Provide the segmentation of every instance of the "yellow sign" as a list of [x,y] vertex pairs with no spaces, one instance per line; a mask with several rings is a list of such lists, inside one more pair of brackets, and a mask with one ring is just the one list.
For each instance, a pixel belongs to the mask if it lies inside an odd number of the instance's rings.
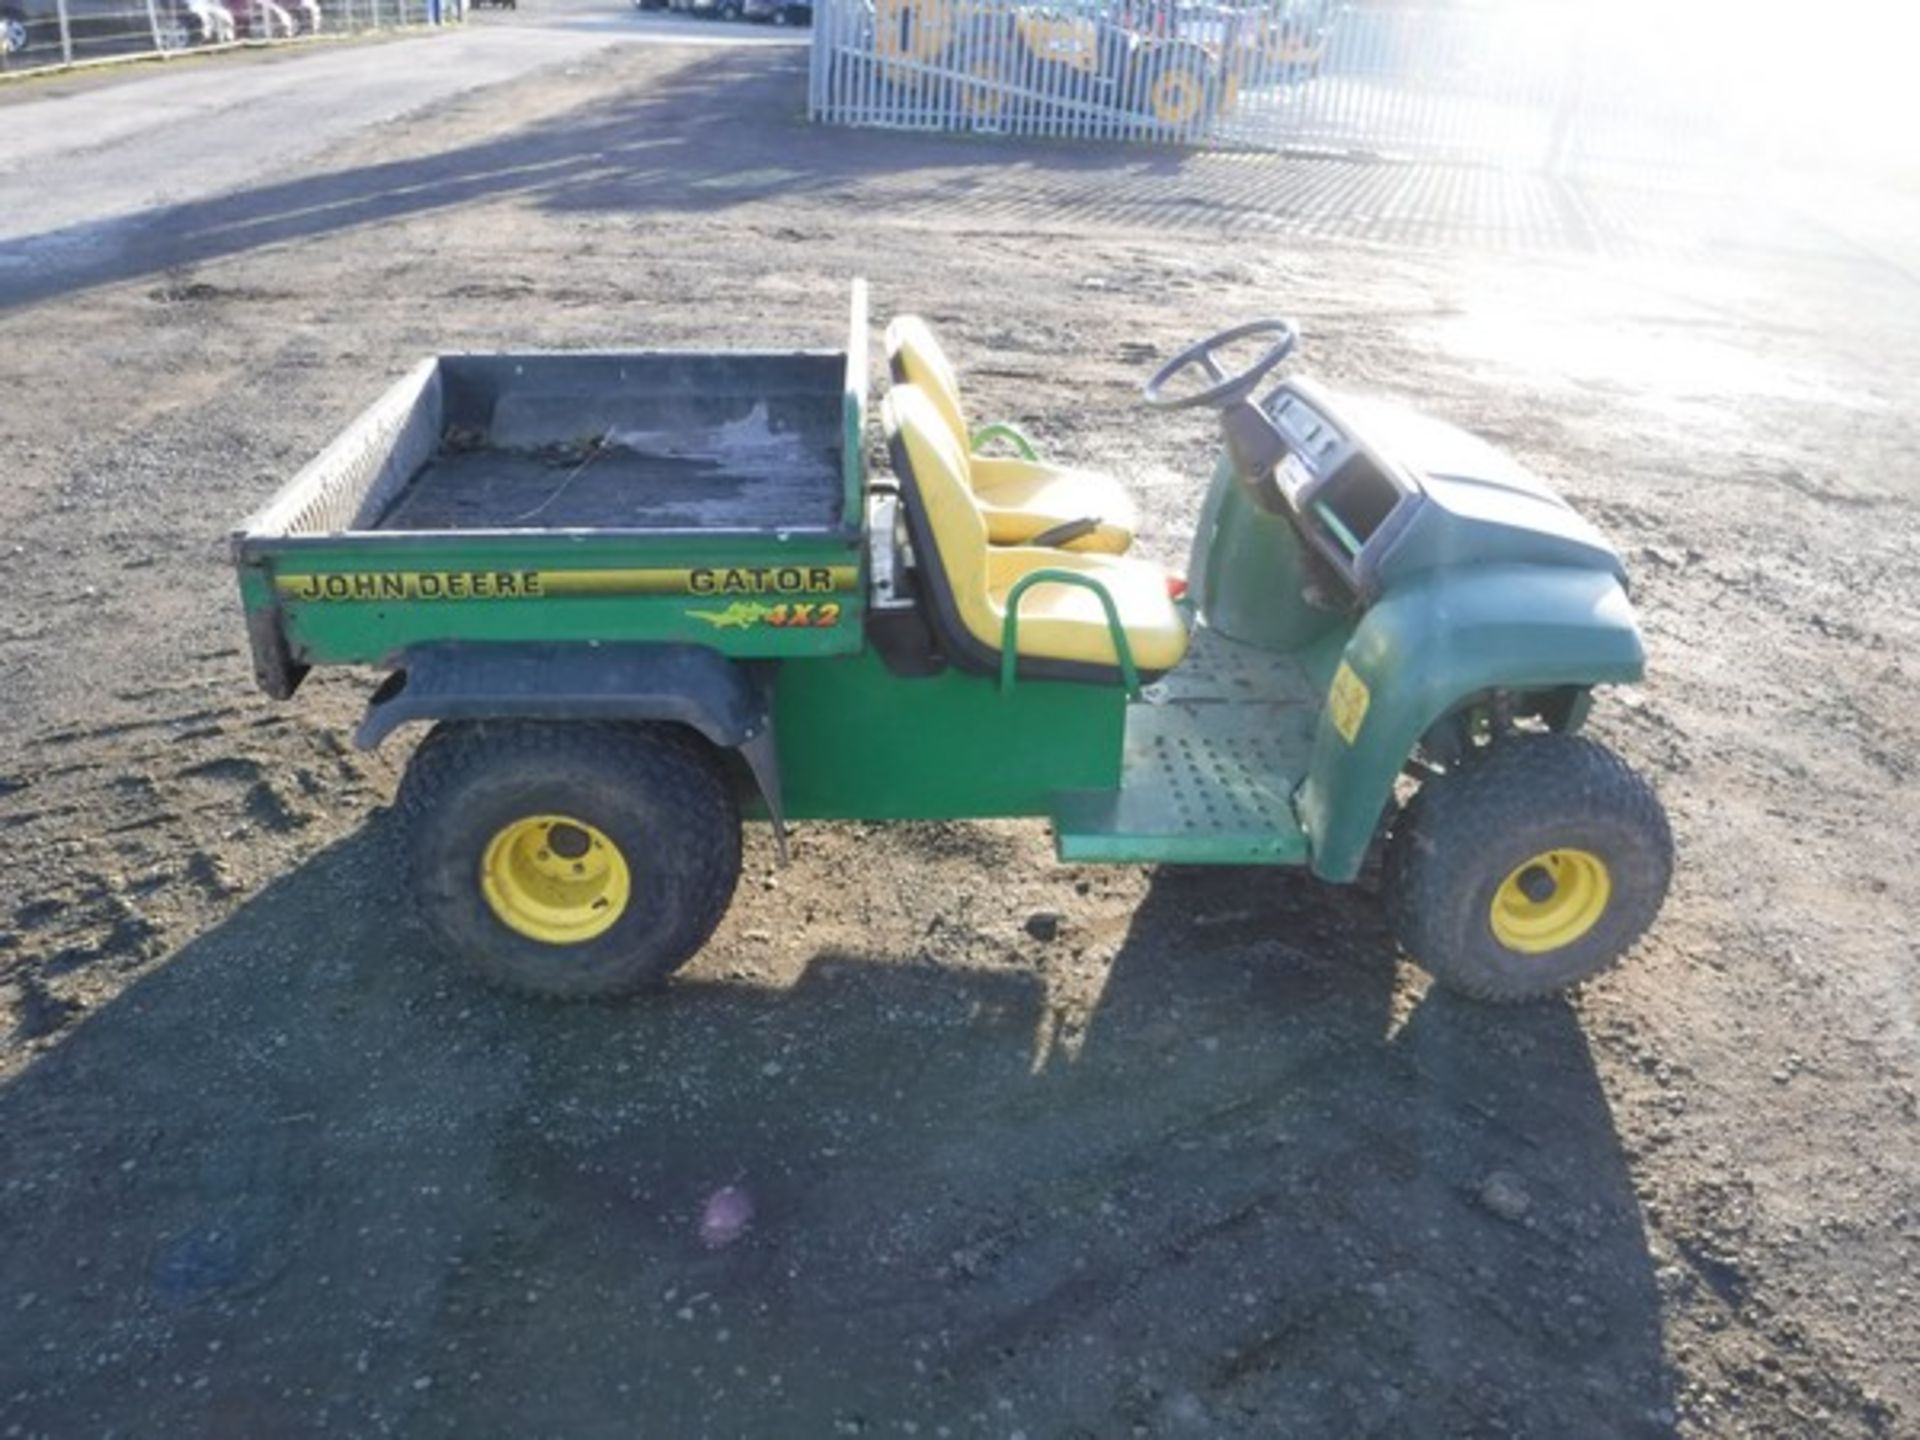
[[781,596],[825,594],[854,589],[858,582],[858,568],[851,566],[763,566],[644,570],[475,570],[283,574],[276,577],[276,591],[290,600],[309,602],[371,602],[417,600],[480,600],[623,595]]
[[1370,690],[1347,662],[1343,661],[1336,672],[1329,695],[1328,710],[1334,727],[1346,743],[1353,744],[1366,716],[1370,701]]

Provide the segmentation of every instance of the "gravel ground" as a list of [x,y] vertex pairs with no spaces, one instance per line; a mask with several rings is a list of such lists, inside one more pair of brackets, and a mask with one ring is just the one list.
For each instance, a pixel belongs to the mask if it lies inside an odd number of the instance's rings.
[[[246,189],[150,206],[77,249],[0,245],[0,302],[0,855],[0,1421],[0,1434],[1147,1435],[1438,1433],[1877,1435],[1920,1427],[1920,1159],[1914,990],[1920,537],[1914,477],[1920,286],[1895,258],[1760,202],[1338,162],[1075,149],[806,128],[799,51],[605,48],[336,141]],[[1646,686],[1603,698],[1593,728],[1656,780],[1673,815],[1681,867],[1662,923],[1623,968],[1564,1005],[1491,1012],[1435,995],[1391,950],[1374,896],[1283,874],[1057,867],[1040,825],[806,826],[784,871],[756,831],[740,896],[713,944],[664,999],[614,1008],[549,1008],[486,993],[434,957],[407,910],[389,801],[406,743],[369,758],[344,744],[370,677],[322,673],[284,707],[252,690],[223,534],[415,357],[434,350],[520,345],[834,345],[852,274],[871,277],[877,313],[926,312],[961,355],[979,406],[1133,482],[1149,518],[1145,549],[1177,562],[1210,461],[1205,418],[1146,416],[1132,398],[1154,359],[1231,320],[1282,310],[1303,322],[1307,369],[1411,400],[1493,438],[1551,477],[1629,554],[1652,657]],[[753,1198],[753,1225],[723,1249],[701,1244],[702,1204],[727,1185]]]

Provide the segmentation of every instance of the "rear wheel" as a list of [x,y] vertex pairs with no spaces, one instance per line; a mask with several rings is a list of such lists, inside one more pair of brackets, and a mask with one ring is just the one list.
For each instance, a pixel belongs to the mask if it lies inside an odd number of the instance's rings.
[[1614,964],[1651,925],[1665,896],[1672,869],[1672,839],[1666,816],[1650,786],[1605,747],[1584,738],[1554,735],[1508,737],[1425,784],[1394,825],[1387,849],[1385,883],[1390,917],[1398,939],[1411,956],[1447,987],[1487,1001],[1528,1001],[1561,993]]
[[1210,116],[1216,108],[1216,87],[1201,54],[1181,47],[1147,54],[1134,78],[1134,96],[1137,108],[1148,117],[1170,128],[1187,128]]
[[413,887],[419,910],[441,947],[490,982],[523,992],[569,998],[610,995],[662,983],[696,954],[726,910],[740,871],[740,826],[734,793],[711,747],[684,730],[668,726],[530,722],[483,722],[439,725],[414,755],[401,788],[400,804],[409,821]]

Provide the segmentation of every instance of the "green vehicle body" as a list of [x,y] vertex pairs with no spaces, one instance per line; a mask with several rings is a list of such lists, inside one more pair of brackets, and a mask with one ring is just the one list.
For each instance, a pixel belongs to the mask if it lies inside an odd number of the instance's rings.
[[[1369,462],[1421,499],[1387,514],[1364,542],[1333,505],[1293,514],[1222,458],[1214,471],[1188,565],[1197,657],[1152,686],[1029,679],[947,667],[903,674],[869,633],[877,565],[866,454],[869,385],[864,294],[857,290],[852,339],[844,350],[782,354],[447,357],[418,366],[233,538],[241,592],[262,688],[285,699],[312,665],[349,664],[405,671],[428,655],[561,650],[589,668],[600,646],[708,656],[764,705],[764,717],[740,728],[771,749],[741,780],[749,804],[778,820],[1046,817],[1065,860],[1305,865],[1332,882],[1358,875],[1411,756],[1442,727],[1492,707],[1577,729],[1593,686],[1639,679],[1645,660],[1617,556],[1568,506],[1503,461],[1476,454],[1479,475],[1414,474],[1385,453]],[[383,527],[377,511],[466,424],[460,407],[505,407],[515,384],[538,392],[521,410],[583,394],[581,433],[599,429],[594,397],[674,393],[735,396],[728,422],[772,396],[800,395],[817,435],[835,428],[831,512],[808,524],[462,526],[432,530]],[[482,690],[425,718],[539,714],[568,718],[566,695],[491,697]],[[1365,414],[1355,430],[1425,425],[1290,382],[1285,393],[1323,418]],[[1234,702],[1180,692],[1183,670],[1231,664],[1243,690]],[[671,718],[678,713],[641,699],[627,715]],[[1329,567],[1341,570],[1352,593],[1327,598]]]

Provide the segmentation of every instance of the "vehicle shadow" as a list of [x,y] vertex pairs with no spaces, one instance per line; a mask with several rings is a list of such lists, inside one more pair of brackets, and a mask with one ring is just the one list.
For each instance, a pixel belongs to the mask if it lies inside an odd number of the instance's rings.
[[[1164,871],[1128,928],[1087,1025],[1057,1024],[1055,958],[1030,966],[942,967],[908,955],[814,954],[789,988],[701,972],[656,999],[612,1007],[558,1007],[480,991],[428,953],[405,911],[395,827],[384,817],[281,880],[82,1023],[0,1093],[0,1289],[9,1297],[0,1360],[0,1423],[28,1433],[798,1435],[835,1433],[1220,1434],[1444,1432],[1659,1433],[1671,1425],[1659,1306],[1630,1179],[1577,1020],[1563,1007],[1493,1014],[1429,995],[1401,1015],[1392,962],[1366,899],[1285,876]],[[758,1212],[743,1239],[709,1250],[697,1231],[707,1197],[735,1184]]]
[[665,73],[647,72],[616,99],[596,101],[491,138],[392,161],[359,165],[0,242],[0,310],[292,242],[464,207],[511,200],[557,212],[610,212],[635,217],[708,213],[813,195],[831,203],[835,223],[851,227],[876,211],[897,219],[921,215],[1014,231],[1088,223],[1178,231],[1250,230],[1388,242],[1443,241],[1592,252],[1615,242],[1606,197],[1556,177],[1314,157],[1213,154],[1142,145],[1109,145],[817,126],[805,119],[807,54],[803,47],[734,47],[704,50]]

